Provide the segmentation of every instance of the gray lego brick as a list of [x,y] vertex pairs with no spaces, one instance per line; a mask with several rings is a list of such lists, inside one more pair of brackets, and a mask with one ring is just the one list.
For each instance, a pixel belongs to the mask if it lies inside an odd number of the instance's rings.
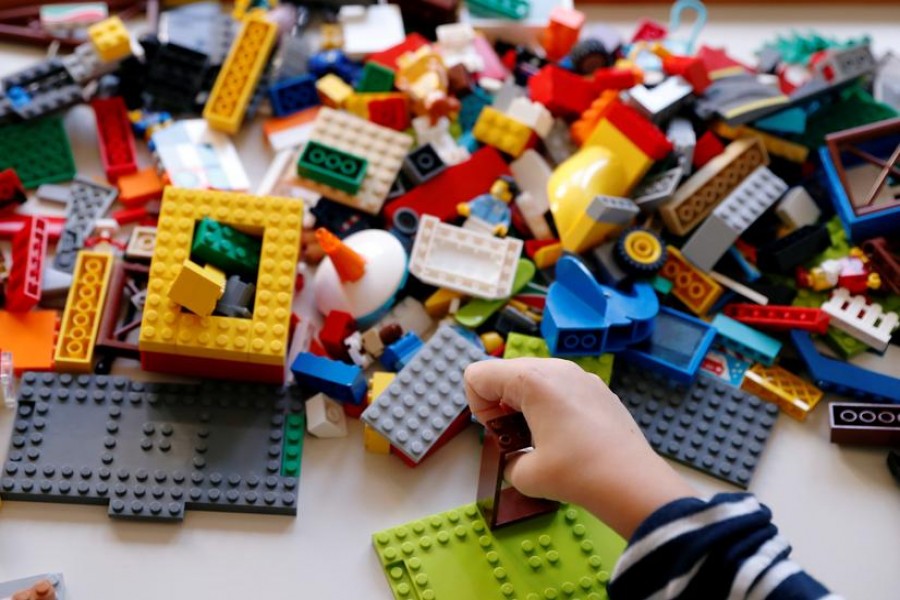
[[747,488],[779,413],[778,407],[702,372],[696,382],[689,387],[671,385],[666,379],[623,361],[617,361],[611,387],[635,419],[651,446],[660,454],[742,488]]
[[646,178],[639,183],[632,192],[632,198],[639,208],[646,212],[652,212],[662,204],[672,198],[684,174],[684,170],[680,165],[661,173]]
[[0,598],[7,598],[18,592],[22,591],[31,587],[43,580],[47,580],[53,585],[56,595],[56,600],[66,600],[67,596],[64,579],[62,573],[47,573],[0,583]]
[[74,268],[77,251],[81,249],[85,240],[92,231],[96,220],[104,216],[118,195],[116,188],[95,183],[89,180],[77,177],[70,187],[71,198],[66,211],[66,220],[53,263],[54,268],[70,274]]
[[428,341],[407,366],[402,369],[384,392],[362,413],[362,420],[386,437],[393,445],[416,463],[420,462],[432,447],[463,412],[467,406],[462,374],[469,364],[488,358],[486,354],[451,326],[442,326]]
[[289,515],[297,515],[297,478],[281,476],[285,420],[303,410],[297,387],[207,382],[201,384],[143,383],[119,377],[42,373],[27,373],[22,376],[19,401],[7,460],[0,475],[0,497],[11,500],[106,505],[110,517],[162,521],[180,521],[186,509]]

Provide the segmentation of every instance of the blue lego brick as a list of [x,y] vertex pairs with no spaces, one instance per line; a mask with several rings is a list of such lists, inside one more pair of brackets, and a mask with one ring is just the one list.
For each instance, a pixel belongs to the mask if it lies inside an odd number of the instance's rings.
[[652,287],[645,283],[634,283],[631,295],[602,285],[594,279],[584,263],[572,256],[563,256],[556,265],[556,279],[550,286],[541,323],[541,333],[545,339],[552,354],[559,356],[584,356],[620,351],[631,345],[647,339],[653,332],[654,319],[659,311],[659,303]]
[[298,384],[321,392],[334,399],[353,404],[362,404],[367,392],[367,383],[361,368],[356,366],[305,352],[298,354],[291,366],[291,370]]
[[424,342],[413,332],[408,332],[398,340],[385,348],[380,359],[383,366],[390,371],[398,371],[402,370],[422,347]]
[[653,333],[648,340],[626,349],[621,355],[624,359],[647,369],[664,375],[676,383],[689,384],[695,380],[701,365],[715,338],[716,330],[704,321],[679,311],[666,307],[661,307],[655,321]]
[[781,342],[723,314],[717,314],[711,324],[717,331],[717,337],[720,344],[756,361],[768,366],[772,365],[782,346]]
[[273,113],[277,116],[285,116],[318,105],[320,101],[316,88],[316,78],[308,73],[296,77],[276,82],[269,87],[269,95]]
[[746,259],[742,253],[737,248],[732,246],[727,252],[741,270],[744,276],[744,280],[751,283],[760,279],[762,275],[755,265]]
[[823,390],[843,395],[855,400],[888,403],[900,403],[900,379],[861,368],[850,363],[823,356],[816,349],[808,332],[796,330],[790,332],[792,342],[816,385]]

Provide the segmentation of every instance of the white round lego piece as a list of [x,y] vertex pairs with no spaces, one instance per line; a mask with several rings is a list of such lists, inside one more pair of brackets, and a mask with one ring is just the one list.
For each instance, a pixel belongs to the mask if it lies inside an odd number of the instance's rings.
[[326,257],[319,266],[314,278],[315,299],[318,310],[325,315],[334,310],[347,312],[357,319],[364,317],[383,307],[397,292],[405,279],[407,267],[407,256],[403,247],[396,237],[384,230],[369,229],[353,234],[342,240],[347,246],[362,256],[366,262],[366,268],[364,276],[355,282],[341,282],[330,259]]

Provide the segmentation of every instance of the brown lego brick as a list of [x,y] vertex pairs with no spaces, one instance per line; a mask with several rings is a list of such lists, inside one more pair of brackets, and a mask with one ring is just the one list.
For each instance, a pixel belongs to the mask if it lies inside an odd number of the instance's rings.
[[830,432],[831,443],[857,445],[900,446],[900,405],[886,404],[869,404],[834,402],[829,404]]

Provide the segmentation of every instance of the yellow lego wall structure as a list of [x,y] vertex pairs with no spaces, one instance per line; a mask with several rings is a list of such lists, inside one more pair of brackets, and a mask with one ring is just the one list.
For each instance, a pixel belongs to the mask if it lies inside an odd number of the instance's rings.
[[277,25],[268,21],[262,13],[253,10],[247,17],[233,43],[225,62],[220,71],[203,112],[203,116],[212,128],[231,134],[238,133],[251,97],[268,60],[276,39]]
[[131,55],[131,39],[127,28],[119,17],[113,16],[94,24],[88,28],[88,36],[94,48],[101,59],[106,62],[111,62],[123,59]]
[[57,370],[89,373],[93,371],[93,357],[114,260],[113,254],[82,250],[78,255],[58,337],[54,358]]
[[492,146],[513,157],[519,157],[528,147],[533,135],[532,130],[526,125],[487,105],[481,112],[472,132],[475,139],[487,145]]
[[[285,361],[297,262],[299,254],[303,204],[289,198],[263,197],[239,193],[182,189],[168,187],[163,197],[157,229],[157,240],[151,264],[139,346],[142,351],[270,365],[283,365]],[[185,260],[189,259],[195,224],[205,216],[263,238],[253,313],[251,319],[217,316],[201,316],[184,312],[167,295]]]

